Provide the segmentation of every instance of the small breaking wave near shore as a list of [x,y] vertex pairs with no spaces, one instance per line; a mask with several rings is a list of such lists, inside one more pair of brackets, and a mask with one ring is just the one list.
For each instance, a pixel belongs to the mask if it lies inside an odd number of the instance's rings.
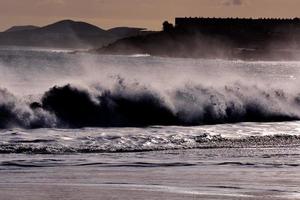
[[86,153],[106,153],[129,152],[161,151],[164,150],[189,149],[252,148],[283,148],[299,147],[300,137],[298,130],[300,126],[298,122],[276,123],[258,123],[213,125],[192,127],[166,126],[156,126],[145,128],[92,128],[70,129],[61,129],[47,128],[30,130],[24,129],[7,129],[0,132],[3,139],[0,143],[0,154],[14,153],[31,154],[51,154]]

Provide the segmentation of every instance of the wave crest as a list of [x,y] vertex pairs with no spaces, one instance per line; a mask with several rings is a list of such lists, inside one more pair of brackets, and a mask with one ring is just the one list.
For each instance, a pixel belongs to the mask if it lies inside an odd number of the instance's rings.
[[119,80],[115,87],[110,89],[106,89],[97,85],[92,86],[88,89],[84,89],[70,85],[58,86],[51,88],[43,94],[40,102],[34,102],[26,103],[20,100],[5,90],[0,90],[0,128],[15,127],[33,128],[40,127],[137,127],[156,125],[182,125],[187,126],[196,125],[225,123],[248,122],[266,122],[296,120],[300,119],[299,94],[290,94],[280,89],[264,88],[253,85],[251,86],[236,83],[222,87],[207,87],[200,85],[188,84],[180,88],[158,91],[148,87],[136,83],[132,84],[126,84],[123,80]]
[[48,112],[42,109],[33,109],[26,103],[16,97],[8,91],[4,89],[0,89],[0,128],[6,128],[17,127],[30,128],[47,127],[51,127],[55,126],[56,122],[56,117]]

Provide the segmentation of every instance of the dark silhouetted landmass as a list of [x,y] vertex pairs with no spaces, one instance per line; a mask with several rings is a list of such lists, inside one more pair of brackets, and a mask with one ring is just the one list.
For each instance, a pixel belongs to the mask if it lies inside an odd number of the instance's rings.
[[0,45],[5,46],[19,46],[42,47],[72,48],[91,48],[100,47],[108,44],[126,36],[128,37],[140,34],[145,29],[133,28],[119,28],[114,30],[110,30],[106,31],[96,26],[83,22],[78,22],[70,20],[64,20],[43,27],[27,26],[19,26],[13,27],[4,32],[0,32]]
[[11,32],[20,31],[29,30],[33,30],[41,27],[30,25],[26,25],[28,26],[14,26],[10,28],[3,32]]
[[98,53],[121,54],[148,54],[158,56],[185,57],[208,58],[218,58],[257,59],[274,60],[300,59],[300,19],[249,19],[227,18],[176,18],[175,22],[175,26],[167,22],[163,22],[163,31],[156,33],[128,38],[119,40],[112,44],[106,46],[97,50]]
[[117,27],[115,28],[114,28],[107,30],[109,33],[115,35],[116,37],[123,38],[134,36],[141,35],[143,35],[151,33],[151,31],[146,31],[148,30],[144,28],[140,28],[124,27]]

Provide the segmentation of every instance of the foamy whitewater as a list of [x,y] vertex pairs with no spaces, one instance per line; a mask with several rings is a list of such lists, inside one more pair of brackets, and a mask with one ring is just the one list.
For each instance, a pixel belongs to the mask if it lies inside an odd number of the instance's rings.
[[56,50],[16,48],[0,48],[0,199],[171,199],[300,199],[300,90],[299,86],[300,74],[300,62],[284,62],[238,61],[191,59],[160,58],[147,55],[115,56],[90,54]]

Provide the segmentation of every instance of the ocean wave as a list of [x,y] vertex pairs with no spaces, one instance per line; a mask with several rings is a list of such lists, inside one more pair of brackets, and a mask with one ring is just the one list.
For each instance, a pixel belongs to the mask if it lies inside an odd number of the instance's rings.
[[257,136],[252,136],[240,138],[227,138],[219,135],[201,134],[196,135],[182,134],[149,135],[144,134],[140,135],[128,135],[116,137],[104,136],[90,136],[81,138],[77,138],[72,141],[67,141],[59,139],[46,142],[44,141],[37,142],[37,140],[31,142],[27,141],[24,142],[12,140],[0,143],[0,154],[14,153],[23,154],[50,154],[95,153],[109,153],[132,152],[158,151],[167,150],[190,149],[201,149],[224,148],[271,148],[278,147],[276,148],[285,147],[283,148],[299,147],[300,141],[300,136],[292,135],[279,135]]
[[37,110],[38,109],[33,109],[25,102],[19,99],[12,94],[8,91],[4,89],[0,89],[0,128],[17,127],[31,128],[42,127],[52,127],[56,122],[56,117],[46,111],[41,109]]
[[111,163],[93,162],[83,163],[83,161],[81,160],[77,162],[73,163],[62,162],[64,161],[62,160],[48,159],[43,159],[42,161],[36,160],[29,160],[5,161],[1,163],[0,162],[0,166],[11,167],[33,168],[34,167],[40,168],[45,167],[55,167],[59,166],[59,167],[80,166],[91,166],[115,168],[127,167],[144,168],[150,168],[169,167],[181,167],[196,166],[196,164],[183,162],[179,162],[159,163],[143,162],[123,163],[125,164],[117,163]]
[[15,127],[28,128],[63,127],[63,128],[98,127],[142,127],[156,125],[170,125],[189,126],[211,124],[233,123],[242,122],[266,122],[300,120],[300,95],[288,93],[280,89],[268,88],[262,88],[255,85],[244,85],[240,83],[236,83],[219,87],[207,87],[200,85],[188,84],[180,88],[164,91],[158,91],[146,86],[141,85],[137,83],[127,84],[121,78],[114,87],[107,89],[98,85],[94,85],[86,89],[69,85],[52,87],[42,95],[40,101],[30,102],[19,99],[4,89],[0,90],[0,128],[11,128]]
[[135,54],[128,56],[131,57],[136,58],[145,57],[149,57],[152,55],[148,54]]

